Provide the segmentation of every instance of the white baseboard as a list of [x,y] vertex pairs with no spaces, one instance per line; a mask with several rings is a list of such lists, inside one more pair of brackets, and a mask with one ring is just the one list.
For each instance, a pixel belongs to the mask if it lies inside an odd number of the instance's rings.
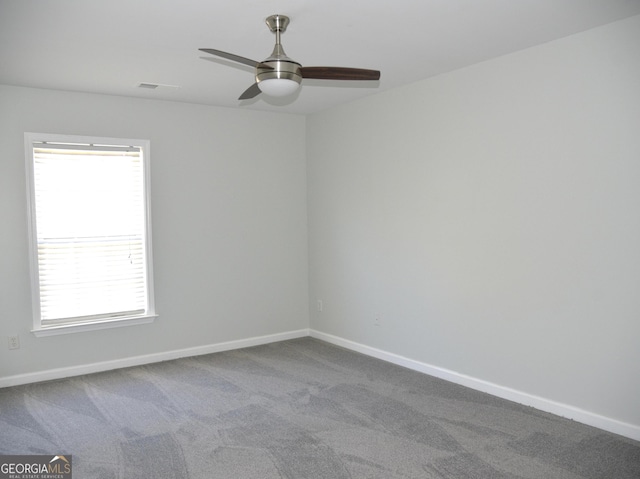
[[464,386],[543,411],[547,412],[626,437],[640,441],[640,426],[626,423],[571,406],[516,390],[442,368],[424,363],[358,343],[312,329],[308,333],[312,337],[373,357]]
[[47,370],[39,372],[9,376],[0,378],[0,388],[51,380],[147,364],[169,360],[201,355],[249,347],[309,336],[376,358],[505,399],[509,400],[623,436],[640,441],[640,426],[626,423],[571,406],[533,395],[418,361],[315,330],[302,329],[298,330],[213,344],[96,363]]
[[219,343],[158,353],[137,356],[114,360],[75,366],[47,370],[39,372],[16,375],[0,378],[0,388],[51,380],[99,372],[153,363],[187,357],[195,356],[243,348],[303,337],[309,336],[309,329],[299,330]]

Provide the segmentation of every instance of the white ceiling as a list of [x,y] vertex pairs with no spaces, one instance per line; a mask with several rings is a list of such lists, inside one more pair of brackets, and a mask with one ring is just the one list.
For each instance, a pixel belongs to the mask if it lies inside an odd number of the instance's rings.
[[[233,0],[0,0],[0,83],[25,86],[160,99],[221,106],[306,114],[500,56],[640,13],[640,0]],[[275,13],[288,15],[292,22],[281,40],[288,55],[304,66],[338,66],[377,69],[382,72],[380,82],[360,82],[305,80],[298,94],[277,101],[261,95],[253,100],[237,101],[237,97],[253,83],[252,68],[199,52],[198,48],[215,48],[260,61],[270,55],[275,38],[264,23],[266,17]],[[172,85],[151,90],[137,87],[141,82]]]

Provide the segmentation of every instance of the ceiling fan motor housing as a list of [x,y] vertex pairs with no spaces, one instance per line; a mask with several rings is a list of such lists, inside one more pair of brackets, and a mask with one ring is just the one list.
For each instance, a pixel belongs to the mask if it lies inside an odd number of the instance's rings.
[[302,78],[301,71],[301,65],[298,63],[288,59],[282,59],[276,60],[269,59],[259,64],[256,68],[256,79],[258,83],[271,79],[286,79],[301,83]]

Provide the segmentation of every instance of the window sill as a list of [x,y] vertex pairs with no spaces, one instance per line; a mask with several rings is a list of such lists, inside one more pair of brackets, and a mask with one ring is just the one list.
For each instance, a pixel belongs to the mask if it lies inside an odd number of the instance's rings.
[[75,333],[115,328],[119,327],[132,326],[151,323],[159,316],[156,314],[149,314],[144,316],[136,316],[90,322],[79,323],[45,327],[32,329],[31,331],[36,337],[40,337]]

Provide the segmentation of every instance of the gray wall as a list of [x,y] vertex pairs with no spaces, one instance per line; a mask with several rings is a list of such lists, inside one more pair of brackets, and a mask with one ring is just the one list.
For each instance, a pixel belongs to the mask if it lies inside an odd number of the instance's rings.
[[[305,148],[305,118],[298,116],[218,108],[176,103],[0,86],[0,293],[0,377],[138,356],[308,328]],[[25,131],[147,139],[151,141],[151,183],[153,242],[156,305],[159,317],[154,324],[50,337],[36,338],[29,332],[32,324],[27,242],[25,167],[23,137]],[[6,346],[6,335],[20,334],[21,349],[9,351]],[[277,148],[282,137],[290,144],[284,151]]]
[[[309,116],[307,122],[311,328],[388,352],[631,424],[640,425],[640,130],[640,16]],[[316,311],[316,299],[323,300],[323,312]]]

